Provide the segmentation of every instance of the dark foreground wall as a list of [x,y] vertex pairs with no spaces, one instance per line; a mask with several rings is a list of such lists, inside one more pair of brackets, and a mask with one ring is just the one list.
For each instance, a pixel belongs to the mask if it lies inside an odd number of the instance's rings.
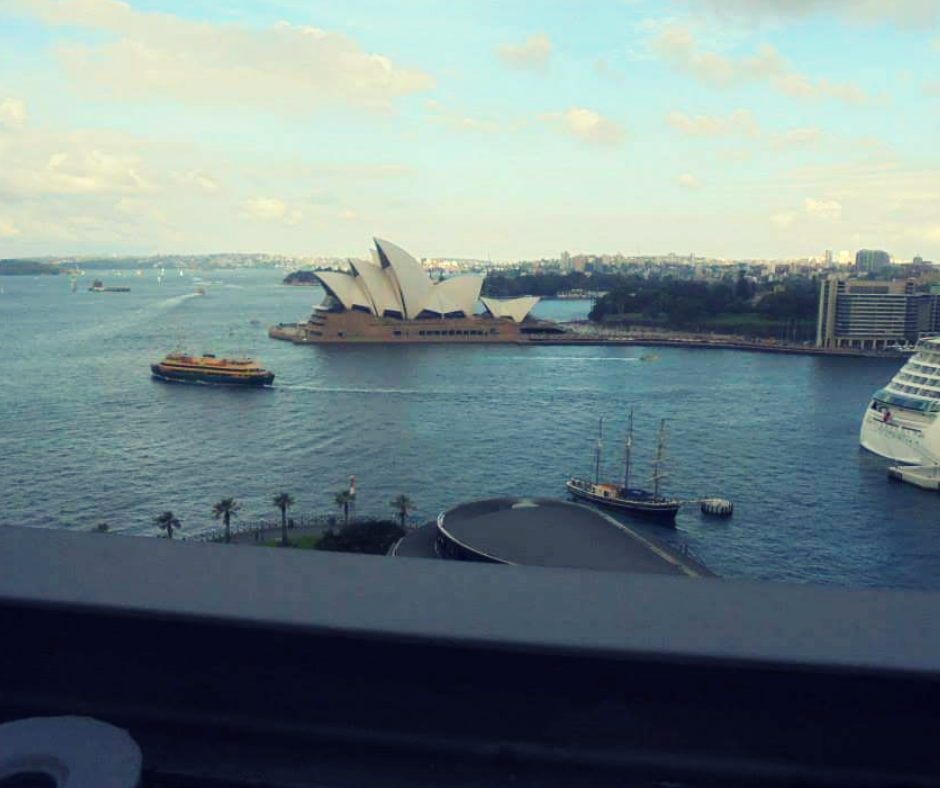
[[264,550],[141,538],[0,528],[0,633],[0,719],[43,713],[87,713],[126,727],[143,747],[149,785],[462,785],[712,785],[825,784],[829,785],[936,784],[940,755],[935,745],[940,669],[939,599],[935,594],[820,589],[591,572]]

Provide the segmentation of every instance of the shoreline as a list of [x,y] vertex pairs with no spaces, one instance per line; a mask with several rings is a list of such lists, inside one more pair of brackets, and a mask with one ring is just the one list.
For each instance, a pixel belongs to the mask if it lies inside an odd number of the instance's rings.
[[562,337],[530,340],[519,344],[565,346],[625,346],[678,347],[708,349],[726,349],[756,352],[855,358],[906,359],[906,355],[898,352],[857,349],[835,349],[769,340],[750,341],[738,338],[716,337],[705,335],[679,336],[665,336],[657,334],[629,334],[614,336],[573,334]]
[[513,344],[519,346],[627,346],[676,347],[721,350],[733,350],[754,352],[851,358],[872,358],[905,360],[907,356],[899,352],[855,349],[833,349],[769,340],[758,340],[750,341],[740,338],[722,336],[696,335],[676,336],[634,333],[613,335],[589,334],[572,331],[564,335],[488,343],[484,341],[469,342],[458,339],[451,341],[444,340],[424,341],[418,339],[389,342],[355,339],[343,341],[310,342],[299,339],[294,325],[282,324],[268,328],[268,335],[272,339],[307,345],[326,344],[331,345],[398,344]]

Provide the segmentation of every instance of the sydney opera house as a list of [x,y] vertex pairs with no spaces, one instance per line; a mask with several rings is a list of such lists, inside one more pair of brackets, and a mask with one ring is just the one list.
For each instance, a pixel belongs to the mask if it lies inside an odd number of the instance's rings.
[[[534,319],[529,313],[539,300],[536,296],[507,299],[480,298],[483,277],[474,275],[458,276],[434,283],[416,259],[397,245],[376,238],[371,263],[350,261],[351,272],[321,271],[314,273],[327,294],[306,323],[281,324],[270,329],[269,336],[302,344],[358,342],[478,342],[523,342],[564,333],[554,323]],[[482,314],[474,314],[478,300],[483,308]]]

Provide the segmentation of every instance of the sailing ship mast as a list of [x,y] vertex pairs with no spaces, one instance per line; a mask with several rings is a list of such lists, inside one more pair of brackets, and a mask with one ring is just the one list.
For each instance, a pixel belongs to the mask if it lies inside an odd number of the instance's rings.
[[653,486],[653,493],[655,497],[659,498],[659,488],[660,480],[666,476],[661,470],[665,455],[664,443],[666,436],[666,418],[661,420],[658,437],[658,444],[656,453],[653,464],[653,474],[652,478]]
[[629,489],[629,482],[631,458],[631,453],[633,438],[633,410],[631,407],[629,416],[627,433],[624,442],[624,457],[623,466],[622,489],[626,490]]
[[600,469],[603,444],[602,436],[603,424],[603,417],[601,417],[599,423],[599,433],[595,451],[595,484],[600,484]]

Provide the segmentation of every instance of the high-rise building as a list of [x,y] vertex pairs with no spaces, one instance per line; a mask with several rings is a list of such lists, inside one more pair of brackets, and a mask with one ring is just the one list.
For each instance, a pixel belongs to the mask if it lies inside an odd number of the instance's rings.
[[851,279],[830,276],[822,280],[817,327],[816,347],[841,348],[883,349],[890,346],[913,344],[922,336],[940,333],[940,295],[916,292],[917,280],[876,281]]
[[824,257],[824,262],[826,267],[831,267],[833,263],[833,254],[832,250],[826,249]]
[[560,256],[560,263],[562,271],[567,272],[571,270],[571,259],[570,255],[568,251],[563,251]]
[[890,265],[890,258],[887,252],[876,250],[863,249],[856,252],[855,263],[856,272],[866,272],[875,273],[887,269]]

